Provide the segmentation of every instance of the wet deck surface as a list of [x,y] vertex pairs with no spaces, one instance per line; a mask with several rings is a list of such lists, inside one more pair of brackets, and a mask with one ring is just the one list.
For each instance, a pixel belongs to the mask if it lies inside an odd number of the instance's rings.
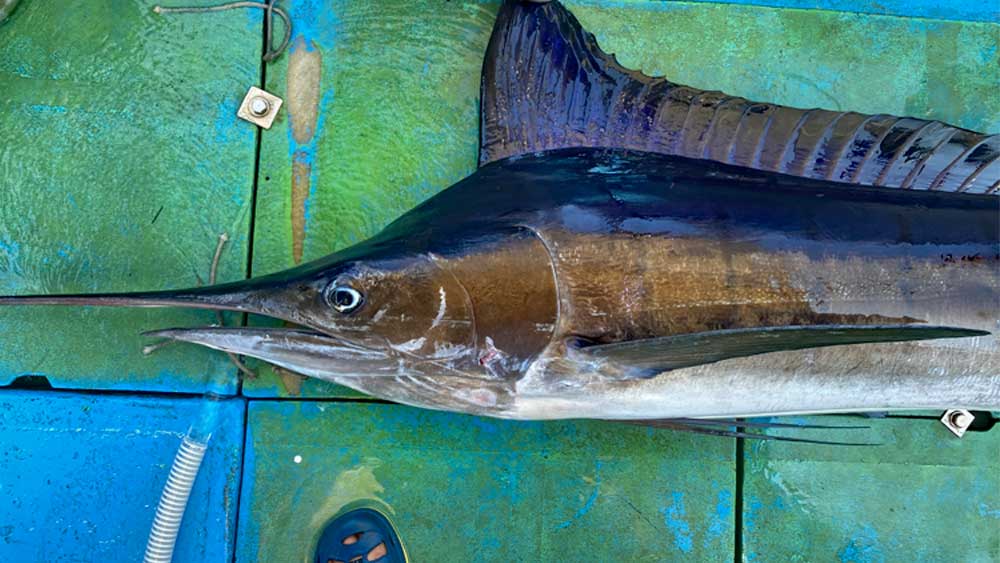
[[[593,422],[512,423],[362,401],[355,392],[263,368],[261,378],[241,384],[223,355],[178,345],[144,358],[142,329],[212,323],[209,312],[31,309],[0,314],[0,537],[0,561],[138,560],[179,437],[199,414],[206,389],[228,396],[177,547],[188,561],[305,561],[323,524],[344,507],[368,502],[390,514],[413,561],[573,560],[592,559],[747,561],[1000,561],[1000,429],[954,440],[930,413],[866,421],[880,447],[856,449],[791,444],[749,443]],[[432,6],[403,1],[289,1],[296,27],[289,53],[262,69],[260,10],[158,17],[149,1],[96,0],[67,6],[24,0],[10,20],[0,25],[0,294],[177,288],[204,281],[219,232],[230,234],[218,279],[231,280],[272,272],[362,240],[411,207],[475,169],[479,72],[497,4],[453,1]],[[623,64],[696,86],[780,103],[937,118],[980,130],[1000,131],[1000,74],[997,13],[966,3],[852,1],[732,3],[583,0],[566,4]],[[234,116],[247,87],[261,83],[287,101],[273,129],[262,133]],[[853,440],[859,431],[843,431],[830,437]]]

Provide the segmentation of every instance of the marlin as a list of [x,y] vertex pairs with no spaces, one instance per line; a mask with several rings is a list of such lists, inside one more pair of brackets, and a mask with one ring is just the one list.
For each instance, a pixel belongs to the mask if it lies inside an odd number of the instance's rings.
[[[933,408],[1000,409],[1000,204],[996,192],[997,138],[943,125],[908,127],[910,138],[862,126],[849,135],[834,126],[807,139],[768,136],[792,109],[774,106],[769,126],[749,124],[750,106],[740,112],[742,123],[720,117],[700,131],[691,115],[673,127],[678,85],[620,70],[562,6],[509,3],[502,7],[484,65],[481,168],[402,216],[372,238],[319,260],[265,277],[193,289],[121,294],[0,296],[0,305],[58,304],[96,306],[183,307],[252,313],[286,321],[286,328],[211,327],[163,329],[149,334],[257,358],[307,376],[332,381],[381,398],[420,407],[515,419],[585,418],[642,421]],[[522,74],[549,86],[529,86],[503,78],[528,59],[550,71]],[[591,127],[602,115],[615,126]]]

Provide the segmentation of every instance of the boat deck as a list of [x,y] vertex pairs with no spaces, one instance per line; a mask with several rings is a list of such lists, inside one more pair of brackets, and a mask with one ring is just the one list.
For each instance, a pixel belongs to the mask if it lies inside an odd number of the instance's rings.
[[[886,418],[827,417],[795,420],[870,425],[870,431],[809,432],[810,437],[876,441],[880,447],[854,448],[733,440],[598,422],[517,423],[420,410],[370,400],[343,388],[253,365],[260,377],[242,382],[224,355],[180,344],[143,357],[142,330],[213,323],[211,312],[8,307],[0,311],[0,561],[133,561],[140,560],[155,507],[180,438],[205,407],[204,392],[224,397],[211,406],[218,423],[179,538],[177,561],[308,561],[322,526],[344,508],[366,503],[387,513],[413,561],[943,561],[1000,561],[1000,429],[954,438],[936,419],[941,413],[903,413]],[[283,0],[294,21],[291,48],[272,64],[262,63],[262,10],[160,15],[151,10],[157,0],[22,1],[8,21],[0,24],[0,294],[111,291],[188,287],[206,280],[219,233],[229,234],[217,277],[223,282],[274,272],[364,239],[406,210],[473,171],[477,161],[479,79],[497,2]],[[757,0],[745,3],[567,0],[566,5],[624,65],[695,86],[791,105],[933,117],[977,130],[1000,131],[1000,15],[989,3],[917,0]],[[286,102],[272,129],[263,131],[236,118],[236,109],[250,85],[263,86]]]

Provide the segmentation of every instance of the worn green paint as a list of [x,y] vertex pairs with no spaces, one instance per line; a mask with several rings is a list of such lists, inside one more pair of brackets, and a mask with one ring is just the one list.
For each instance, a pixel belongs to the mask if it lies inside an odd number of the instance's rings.
[[[869,448],[843,448],[767,442],[749,443],[745,451],[743,561],[839,561],[843,563],[938,561],[989,562],[1000,560],[1000,432],[969,433],[959,441],[934,419],[889,419],[871,421],[871,430],[836,431],[830,434],[838,439],[870,440],[883,445]],[[802,419],[806,422],[857,424],[865,419],[842,417]]]
[[512,423],[389,405],[303,402],[251,402],[245,472],[249,476],[242,494],[237,561],[311,561],[313,545],[324,525],[346,506],[369,505],[384,511],[396,527],[412,561],[579,561],[602,560],[653,561],[676,560],[731,561],[733,557],[734,495],[734,442],[600,422]]
[[[24,2],[0,32],[0,293],[44,293],[136,290],[190,286],[206,278],[218,235],[227,231],[232,239],[220,265],[220,280],[242,279],[245,275],[255,136],[255,128],[234,118],[244,91],[258,80],[261,16],[257,11],[239,11],[208,15],[160,16],[151,11],[154,1],[95,0],[86,2]],[[45,375],[56,387],[106,389],[200,391],[213,379],[216,390],[235,391],[234,370],[223,355],[186,346],[174,346],[148,358],[141,356],[141,330],[214,322],[211,313],[141,310],[119,311],[71,308],[5,308],[0,315],[0,386],[23,374]]]
[[[497,4],[455,1],[441,5],[381,2],[377,8],[354,1],[327,2],[322,10],[305,0],[288,3],[297,27],[291,55],[268,67],[268,89],[288,93],[288,66],[298,50],[318,53],[321,63],[316,126],[308,143],[296,143],[288,117],[283,115],[263,141],[253,264],[255,276],[293,265],[292,190],[295,162],[307,161],[311,166],[304,208],[303,260],[316,258],[370,236],[394,218],[474,170],[478,131],[477,104],[481,61]],[[981,130],[1000,131],[1000,63],[996,24],[915,19],[824,11],[678,2],[582,0],[565,2],[607,51],[616,53],[623,64],[698,87],[718,89],[749,98],[799,106],[914,115],[940,119]],[[274,376],[266,370],[263,378],[244,386],[250,395],[338,396],[355,394],[326,383]]]

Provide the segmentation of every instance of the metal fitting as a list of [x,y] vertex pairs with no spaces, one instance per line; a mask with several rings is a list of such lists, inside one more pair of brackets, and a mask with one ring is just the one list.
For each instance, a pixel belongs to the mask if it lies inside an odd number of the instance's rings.
[[251,87],[245,97],[237,113],[238,117],[244,120],[255,124],[265,129],[269,129],[273,123],[283,102],[282,99],[261,89],[255,87]]
[[975,417],[972,413],[964,409],[950,409],[945,412],[940,420],[944,426],[956,436],[961,438],[974,421]]

